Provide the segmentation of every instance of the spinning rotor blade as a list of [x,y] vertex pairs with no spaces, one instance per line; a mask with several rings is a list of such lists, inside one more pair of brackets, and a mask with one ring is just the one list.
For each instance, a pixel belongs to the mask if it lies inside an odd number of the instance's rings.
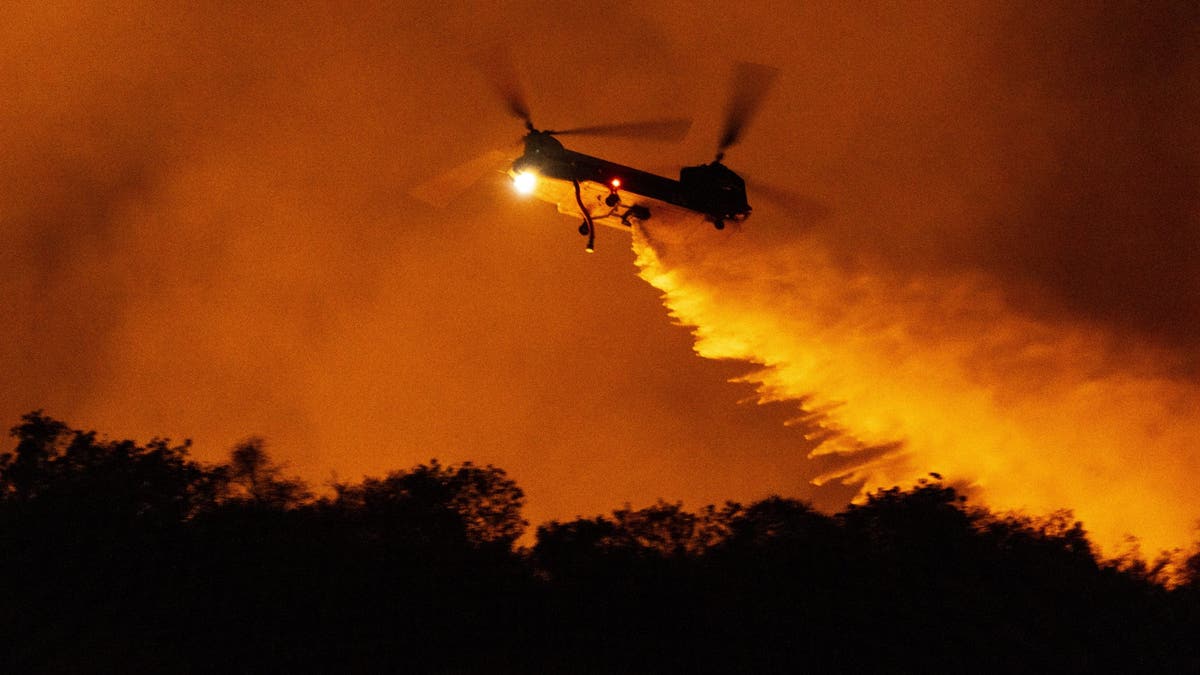
[[501,44],[479,52],[475,56],[476,65],[506,106],[510,114],[524,121],[526,127],[532,130],[532,123],[528,104],[512,54],[506,45]]
[[778,75],[778,70],[768,66],[745,62],[740,62],[735,65],[731,95],[726,108],[725,122],[718,146],[718,161],[727,149],[739,141],[742,132],[761,103],[765,95]]
[[830,215],[830,209],[825,205],[815,200],[788,189],[756,180],[744,177],[749,195],[753,202],[760,198],[780,208],[789,214],[802,220],[808,222],[823,220]]
[[691,120],[684,118],[669,118],[658,120],[651,120],[628,123],[587,126],[549,132],[556,135],[565,135],[569,134],[580,135],[611,136],[666,141],[680,141],[685,137],[691,126]]
[[514,154],[495,150],[472,159],[412,188],[409,193],[413,198],[442,209],[477,182],[490,171],[503,169],[507,162],[511,162]]

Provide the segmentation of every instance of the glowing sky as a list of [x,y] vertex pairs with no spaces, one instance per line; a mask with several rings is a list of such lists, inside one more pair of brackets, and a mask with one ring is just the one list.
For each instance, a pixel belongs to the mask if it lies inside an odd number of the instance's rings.
[[[1001,506],[1077,507],[1082,494],[1114,494],[1136,507],[1129,529],[1159,544],[1185,544],[1189,501],[1165,514],[1155,503],[1180,503],[1197,468],[1194,439],[1200,358],[1200,234],[1200,21],[1187,3],[1116,6],[968,3],[812,5],[748,2],[710,12],[682,3],[469,3],[439,9],[403,3],[260,3],[241,5],[76,2],[7,4],[0,25],[0,185],[0,297],[9,322],[0,351],[0,412],[12,422],[32,408],[115,435],[192,437],[202,458],[217,459],[240,437],[263,434],[270,449],[313,483],[403,467],[435,457],[503,465],[528,492],[533,522],[663,498],[701,502],[782,492],[838,502],[847,491],[813,492],[809,479],[858,460],[810,459],[794,398],[845,403],[839,424],[868,442],[907,442],[910,455],[870,475],[901,480],[935,469],[964,484],[1012,482],[991,495]],[[727,163],[748,176],[785,187],[821,207],[798,215],[749,197],[757,211],[740,233],[658,233],[659,255],[640,279],[628,238],[606,229],[589,256],[571,223],[545,204],[518,199],[497,172],[442,210],[409,198],[410,187],[485,152],[513,147],[521,132],[470,64],[480,44],[509,43],[526,79],[535,122],[558,126],[680,115],[695,117],[692,134],[680,145],[578,138],[569,147],[664,173],[712,158],[730,63],[743,59],[779,67],[780,81]],[[782,366],[746,385],[726,382],[754,367],[697,358],[688,328],[672,325],[660,293],[673,312],[702,332],[702,352]],[[785,403],[740,405],[760,381]],[[1109,513],[1105,536],[1118,537],[1123,519]],[[988,441],[966,430],[1003,428]]]

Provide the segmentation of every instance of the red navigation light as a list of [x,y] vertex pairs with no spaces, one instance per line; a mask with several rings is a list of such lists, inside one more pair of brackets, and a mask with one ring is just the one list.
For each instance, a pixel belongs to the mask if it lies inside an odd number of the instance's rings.
[[614,190],[620,188],[621,184],[621,180],[618,178],[612,178],[611,181],[611,185]]

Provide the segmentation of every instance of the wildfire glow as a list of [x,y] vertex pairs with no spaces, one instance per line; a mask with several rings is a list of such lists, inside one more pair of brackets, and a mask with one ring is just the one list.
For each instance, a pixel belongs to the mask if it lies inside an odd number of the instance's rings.
[[1119,350],[1095,327],[1041,322],[1021,315],[980,277],[897,279],[839,267],[816,240],[798,239],[783,246],[755,241],[752,231],[724,238],[708,229],[659,225],[634,236],[642,278],[664,291],[664,302],[680,322],[695,327],[696,351],[707,358],[745,360],[764,366],[743,378],[756,384],[763,400],[798,400],[804,413],[800,421],[824,441],[813,454],[846,454],[846,469],[824,479],[864,480],[864,490],[910,483],[930,471],[938,471],[996,510],[1023,509],[1036,513],[1071,508],[1108,554],[1128,550],[1135,535],[1145,555],[1194,542],[1200,497],[1191,481],[1200,468],[1200,420],[1196,414],[1200,393],[1194,383],[1169,376],[1156,352]]

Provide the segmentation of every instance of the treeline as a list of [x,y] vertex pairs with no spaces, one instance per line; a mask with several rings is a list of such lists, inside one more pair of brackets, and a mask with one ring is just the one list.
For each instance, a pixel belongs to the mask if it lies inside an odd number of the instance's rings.
[[491,466],[426,464],[335,488],[319,498],[270,460],[257,440],[239,445],[224,464],[205,466],[190,457],[188,444],[104,440],[35,411],[11,431],[16,447],[0,456],[0,669],[4,672],[437,672],[538,672],[629,673],[1030,671],[1037,672],[1200,672],[1200,555],[1173,571],[1135,560],[1101,561],[1080,525],[1064,513],[1042,518],[997,514],[973,507],[936,477],[910,490],[884,490],[832,517],[796,500],[778,497],[690,512],[670,503],[538,526],[533,547],[521,547],[523,492],[502,470]]

